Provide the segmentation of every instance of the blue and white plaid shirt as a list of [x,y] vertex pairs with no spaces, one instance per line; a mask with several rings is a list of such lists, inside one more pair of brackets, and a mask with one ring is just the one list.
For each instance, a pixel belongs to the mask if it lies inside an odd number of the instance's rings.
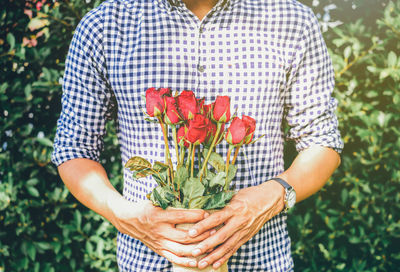
[[[316,19],[311,10],[294,0],[221,0],[201,21],[179,0],[108,0],[86,15],[77,28],[69,50],[63,82],[62,114],[60,115],[52,160],[57,165],[74,158],[87,158],[98,161],[102,148],[106,122],[116,111],[123,164],[132,156],[141,156],[153,161],[164,161],[162,134],[158,125],[145,122],[141,108],[146,108],[142,97],[148,87],[169,87],[173,90],[193,90],[197,97],[205,97],[208,104],[219,95],[230,95],[232,108],[237,109],[239,117],[243,114],[254,117],[257,121],[256,138],[262,134],[267,135],[253,145],[243,147],[237,162],[239,169],[236,179],[236,189],[257,185],[284,171],[282,122],[284,118],[291,128],[286,138],[295,140],[297,149],[301,150],[315,144],[330,147],[340,152],[342,145],[335,115],[336,101],[330,96],[334,86],[334,76],[331,62]],[[293,267],[285,214],[281,213],[272,219],[249,241],[230,258],[229,271],[291,271]],[[119,269],[123,271],[171,271],[171,264],[132,237],[119,233],[117,254]],[[133,180],[129,171],[124,169],[124,197],[131,201],[141,201],[156,184],[152,179]],[[171,149],[172,159],[176,162],[175,152]],[[226,146],[221,146],[219,152],[226,152]]]

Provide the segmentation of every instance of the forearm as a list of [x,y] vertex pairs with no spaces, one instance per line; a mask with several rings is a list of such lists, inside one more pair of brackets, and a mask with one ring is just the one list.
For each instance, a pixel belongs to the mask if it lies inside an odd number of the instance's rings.
[[337,152],[330,148],[314,145],[300,152],[295,159],[290,167],[286,171],[279,175],[279,177],[285,180],[295,189],[297,197],[297,202],[304,200],[321,189],[340,163],[340,157]]
[[68,161],[60,165],[58,169],[61,178],[67,187],[74,196],[79,201],[87,207],[106,218],[108,220],[115,225],[115,220],[114,209],[112,207],[124,202],[123,198],[120,194],[109,181],[106,172],[102,166],[98,163],[89,159],[78,158]]

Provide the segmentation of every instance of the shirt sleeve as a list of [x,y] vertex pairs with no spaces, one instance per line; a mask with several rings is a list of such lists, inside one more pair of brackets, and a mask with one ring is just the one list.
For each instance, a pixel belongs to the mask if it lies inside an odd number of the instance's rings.
[[105,60],[103,52],[102,41],[101,20],[95,10],[88,13],[81,21],[77,27],[70,45],[66,61],[66,66],[62,84],[63,93],[62,98],[62,111],[57,124],[57,129],[54,144],[54,150],[52,154],[52,160],[57,166],[68,160],[76,158],[87,158],[95,161],[99,161],[100,153],[103,147],[103,136],[105,133],[105,125],[111,97],[107,82]]
[[338,101],[331,96],[334,86],[334,73],[331,61],[319,27],[318,21],[312,11],[309,11],[310,15],[309,24],[305,29],[298,41],[294,56],[291,64],[291,68],[288,75],[287,88],[285,95],[285,100],[286,120],[290,128],[287,137],[295,141],[296,149],[300,151],[312,145],[319,145],[332,148],[340,153],[342,151],[343,145],[338,127],[338,122],[335,113]]

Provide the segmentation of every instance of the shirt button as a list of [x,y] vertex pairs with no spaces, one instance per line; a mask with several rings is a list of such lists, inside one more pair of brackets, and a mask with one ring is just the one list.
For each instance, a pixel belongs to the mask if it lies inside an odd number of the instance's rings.
[[203,33],[205,31],[204,27],[200,27],[199,32],[199,33]]
[[198,65],[198,71],[202,73],[203,72],[205,71],[205,67],[202,65]]

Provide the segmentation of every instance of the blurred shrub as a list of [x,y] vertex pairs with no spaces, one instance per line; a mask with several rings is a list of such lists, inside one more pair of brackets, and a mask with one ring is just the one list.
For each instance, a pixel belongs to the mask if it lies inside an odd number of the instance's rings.
[[[292,238],[292,248],[297,271],[397,271],[400,264],[400,208],[398,204],[400,199],[400,74],[400,0],[395,3],[391,2],[383,9],[379,9],[379,18],[373,23],[370,18],[354,19],[350,17],[353,22],[348,22],[325,33],[325,38],[332,57],[336,74],[336,86],[335,95],[339,102],[338,115],[345,146],[342,156],[342,164],[321,192],[299,204],[289,218],[290,233]],[[368,3],[359,2],[363,9],[369,10]]]
[[[320,193],[299,204],[289,217],[293,254],[297,271],[394,271],[400,263],[400,222],[399,218],[400,182],[400,137],[400,94],[398,86],[400,74],[400,0],[389,4],[384,1],[356,1],[322,0],[314,9],[323,14],[327,12],[324,6],[337,3],[338,8],[330,12],[332,17],[345,23],[324,33],[334,63],[337,79],[335,94],[339,101],[338,115],[345,144],[340,168]],[[102,218],[76,202],[57,176],[56,168],[49,162],[56,122],[60,111],[61,88],[59,81],[63,73],[65,56],[75,27],[85,13],[100,4],[101,0],[28,1],[10,0],[2,4],[0,26],[4,31],[0,32],[0,248],[0,271],[116,271],[115,248],[115,229]],[[113,184],[121,190],[122,181],[119,151],[112,123],[109,123],[103,162]],[[293,157],[292,146],[287,146],[287,162]],[[356,20],[361,14],[368,14],[368,18]],[[319,1],[304,1],[308,6]],[[340,5],[350,5],[342,9]]]
[[[59,179],[55,166],[51,164],[50,157],[57,118],[61,109],[61,87],[59,82],[64,69],[64,62],[74,29],[84,14],[101,2],[99,1],[66,0],[61,2],[11,0],[2,4],[0,11],[0,28],[6,30],[0,32],[0,131],[0,271],[116,271],[115,249],[116,245],[116,232],[112,225],[77,202]],[[112,183],[120,187],[122,178],[115,133],[111,133],[106,139],[108,148],[105,152],[105,167],[109,170]]]

